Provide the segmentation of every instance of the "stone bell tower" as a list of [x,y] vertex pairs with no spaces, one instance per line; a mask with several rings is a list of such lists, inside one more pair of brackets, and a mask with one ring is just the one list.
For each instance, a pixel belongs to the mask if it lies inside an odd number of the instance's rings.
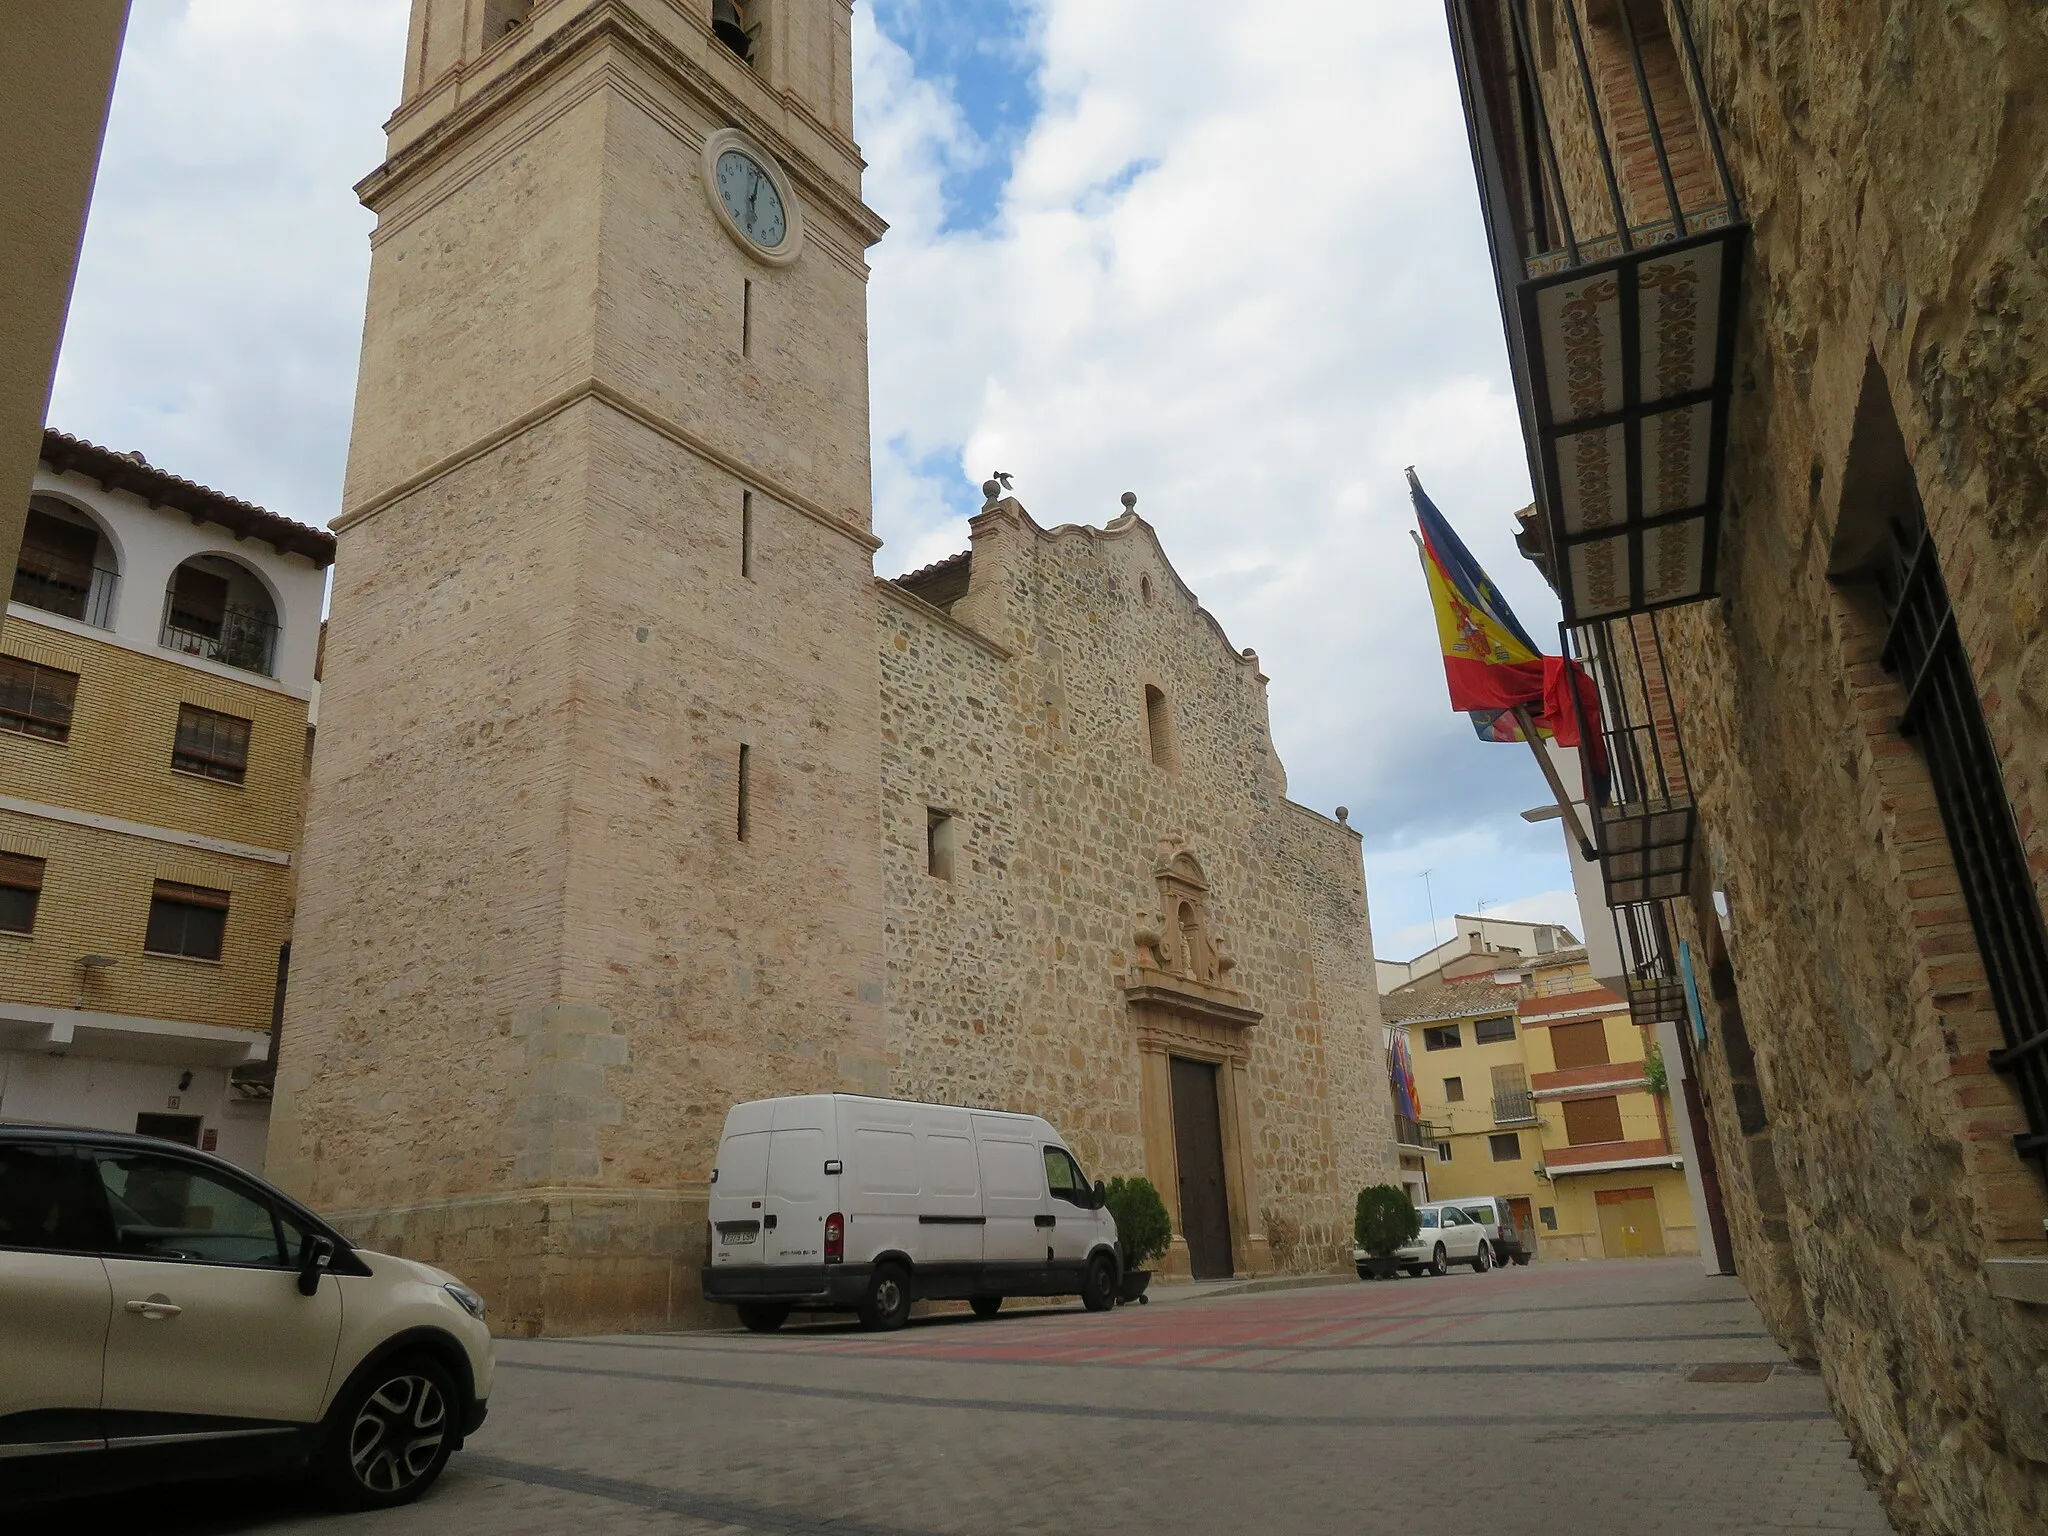
[[675,1323],[695,1308],[707,1178],[726,1107],[748,1096],[818,1090],[886,1091],[864,255],[884,226],[863,203],[851,115],[850,0],[415,0],[388,157],[357,189],[378,220],[339,545],[269,1170],[367,1244],[446,1264],[480,1287],[511,1332],[569,1332]]

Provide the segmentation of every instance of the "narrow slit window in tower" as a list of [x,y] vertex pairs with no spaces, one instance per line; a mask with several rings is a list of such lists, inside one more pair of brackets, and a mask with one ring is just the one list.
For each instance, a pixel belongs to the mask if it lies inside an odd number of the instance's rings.
[[745,489],[742,494],[740,572],[743,578],[752,578],[754,532],[753,515],[753,492]]
[[950,882],[953,878],[955,838],[953,814],[942,810],[927,809],[927,850],[928,872],[933,877]]
[[751,357],[752,320],[752,294],[753,284],[750,279],[743,281],[742,325],[742,357]]
[[1156,686],[1146,685],[1144,692],[1146,722],[1151,758],[1155,766],[1169,770],[1174,768],[1172,721],[1167,699],[1163,691]]
[[739,746],[737,789],[737,839],[745,843],[750,837],[750,746],[743,744]]

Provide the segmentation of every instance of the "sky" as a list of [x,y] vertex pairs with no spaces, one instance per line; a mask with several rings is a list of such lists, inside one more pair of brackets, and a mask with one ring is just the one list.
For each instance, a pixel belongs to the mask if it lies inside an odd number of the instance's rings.
[[[1442,10],[1416,0],[1115,0],[857,0],[855,102],[869,202],[892,226],[871,256],[870,332],[877,571],[893,576],[964,548],[981,481],[1000,468],[1039,523],[1108,522],[1132,490],[1186,583],[1269,676],[1273,731],[1295,799],[1326,813],[1342,804],[1363,836],[1377,952],[1407,959],[1466,911],[1579,924],[1558,826],[1519,819],[1548,795],[1526,747],[1481,743],[1448,705],[1402,471],[1410,464],[1534,635],[1554,643],[1557,603],[1513,546],[1513,512],[1531,499]],[[136,0],[51,406],[51,424],[313,524],[337,514],[353,396],[372,222],[351,189],[382,158],[381,124],[397,100],[407,0]]]

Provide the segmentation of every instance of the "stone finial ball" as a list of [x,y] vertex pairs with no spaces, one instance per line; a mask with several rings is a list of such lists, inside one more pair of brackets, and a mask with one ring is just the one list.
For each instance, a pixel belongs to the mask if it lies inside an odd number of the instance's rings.
[[1137,493],[1130,491],[1125,491],[1120,498],[1122,505],[1127,512],[1134,512],[1138,501]]
[[1348,824],[1349,808],[1344,806],[1338,806],[1335,811],[1336,819],[1341,823]]
[[992,479],[983,483],[982,488],[986,501],[993,502],[998,499],[1001,493],[1001,484],[997,481]]

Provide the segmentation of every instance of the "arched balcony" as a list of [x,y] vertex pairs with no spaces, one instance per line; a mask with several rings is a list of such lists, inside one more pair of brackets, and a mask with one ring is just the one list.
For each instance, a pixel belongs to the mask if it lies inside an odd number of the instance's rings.
[[267,586],[247,567],[224,555],[198,555],[185,560],[174,572],[167,587],[160,643],[164,648],[266,676],[274,676],[279,627],[277,606]]
[[39,497],[31,501],[10,591],[10,601],[104,629],[111,629],[119,580],[117,556],[103,531],[83,513],[53,498]]

